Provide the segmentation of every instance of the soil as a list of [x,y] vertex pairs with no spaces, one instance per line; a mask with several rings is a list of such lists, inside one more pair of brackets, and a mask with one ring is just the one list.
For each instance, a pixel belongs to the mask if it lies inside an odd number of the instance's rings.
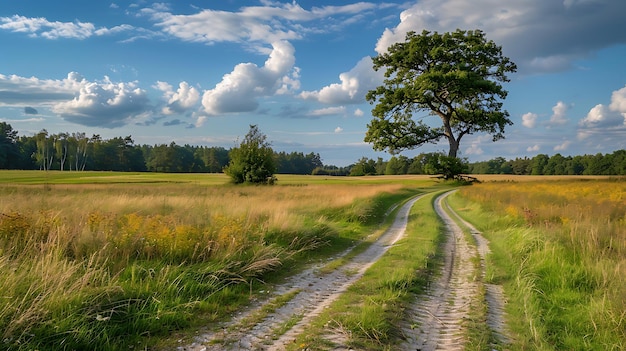
[[[285,283],[277,286],[252,308],[240,313],[217,330],[199,333],[191,344],[177,347],[177,351],[244,350],[284,350],[286,345],[294,342],[295,338],[306,329],[307,325],[326,308],[352,284],[398,240],[404,235],[411,206],[421,198],[416,196],[399,209],[391,226],[367,250],[351,259],[348,263],[330,273],[324,274],[319,273],[320,265],[312,267],[292,277]],[[407,317],[402,327],[405,337],[398,345],[398,350],[461,350],[465,346],[464,322],[476,300],[485,297],[488,309],[488,325],[502,342],[506,342],[503,315],[503,297],[501,288],[486,284],[481,295],[480,279],[475,279],[480,275],[484,275],[484,262],[478,270],[471,260],[479,253],[482,261],[488,252],[488,242],[468,223],[464,223],[472,232],[475,243],[468,242],[459,227],[443,209],[442,203],[447,193],[436,199],[436,209],[446,226],[445,263],[439,275],[435,277],[425,295],[417,297],[414,303],[407,311]],[[262,309],[265,304],[273,298],[291,292],[297,292],[294,298],[252,326],[243,322]],[[336,345],[335,350],[352,350],[347,345],[347,334],[339,330],[328,330],[326,338]]]

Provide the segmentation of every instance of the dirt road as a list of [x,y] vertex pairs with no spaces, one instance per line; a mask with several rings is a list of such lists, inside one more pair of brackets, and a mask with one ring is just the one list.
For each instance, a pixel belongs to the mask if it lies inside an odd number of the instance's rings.
[[[404,328],[405,339],[400,349],[425,351],[436,350],[464,350],[467,339],[467,321],[483,303],[487,308],[486,318],[488,326],[498,342],[506,344],[502,288],[491,284],[484,284],[482,280],[485,274],[485,257],[489,252],[488,242],[478,230],[455,214],[449,206],[443,204],[450,191],[438,197],[435,202],[435,210],[445,224],[447,237],[444,249],[445,256],[441,274],[431,284],[425,296],[419,296],[411,307]],[[471,241],[465,234],[449,213],[471,231]],[[474,263],[477,256],[480,260],[480,266]]]
[[[241,350],[283,350],[287,344],[291,343],[322,310],[327,307],[352,284],[398,240],[404,235],[411,206],[421,198],[417,197],[407,202],[398,210],[395,220],[388,230],[364,252],[356,256],[345,265],[327,274],[318,273],[319,267],[313,267],[293,277],[286,283],[276,287],[271,296],[278,296],[291,293],[295,295],[288,303],[274,311],[258,322],[250,326],[250,317],[262,309],[263,304],[236,317],[218,332],[207,332],[197,336],[192,344],[178,347],[178,351]],[[417,297],[407,316],[403,330],[406,337],[399,345],[399,350],[462,350],[465,338],[463,322],[475,300],[483,297],[476,276],[484,273],[469,261],[480,251],[487,252],[486,240],[482,239],[483,249],[477,249],[481,244],[468,243],[458,226],[443,209],[442,202],[447,193],[437,199],[436,211],[446,224],[447,238],[445,246],[445,264],[441,273],[431,285],[427,296]],[[488,307],[501,313],[489,312],[490,324],[502,334],[501,302],[496,301]],[[329,331],[329,338],[337,345],[333,350],[350,350],[344,345],[343,335],[334,335]],[[475,236],[481,235],[474,228]]]

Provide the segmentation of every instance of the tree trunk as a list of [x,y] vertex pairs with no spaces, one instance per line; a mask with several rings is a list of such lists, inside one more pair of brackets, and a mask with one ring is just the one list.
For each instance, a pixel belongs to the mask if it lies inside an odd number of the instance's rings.
[[449,151],[448,156],[456,158],[457,156],[459,146],[459,142],[452,136],[453,137],[448,137],[449,145]]
[[456,158],[456,155],[459,150],[459,141],[450,133],[450,134],[445,136],[448,138],[448,144],[450,145],[450,149],[448,152],[448,157],[452,157]]

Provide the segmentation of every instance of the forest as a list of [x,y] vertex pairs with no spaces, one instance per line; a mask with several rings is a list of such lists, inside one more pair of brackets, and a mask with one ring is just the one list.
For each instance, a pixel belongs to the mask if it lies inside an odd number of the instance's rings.
[[[0,169],[87,171],[120,171],[180,173],[220,173],[229,162],[229,150],[223,147],[213,147],[171,144],[149,145],[136,145],[131,136],[111,138],[107,140],[96,134],[90,137],[83,133],[66,133],[52,134],[44,130],[32,136],[21,136],[7,122],[0,122]],[[571,156],[539,154],[531,158],[526,157],[510,160],[500,157],[486,161],[466,163],[466,174],[560,175],[626,175],[626,150],[618,150],[610,154],[595,154]],[[324,165],[319,153],[285,152],[275,152],[278,174],[307,174],[344,176],[418,174],[436,174],[432,163],[441,154],[435,153],[423,153],[411,158],[403,155],[394,155],[389,160],[362,158],[347,167]]]

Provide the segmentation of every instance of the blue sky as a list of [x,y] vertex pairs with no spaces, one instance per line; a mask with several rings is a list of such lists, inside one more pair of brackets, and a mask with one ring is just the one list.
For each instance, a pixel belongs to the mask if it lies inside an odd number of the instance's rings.
[[[509,93],[504,105],[515,125],[506,128],[504,141],[492,142],[490,136],[480,134],[463,137],[459,155],[475,162],[501,156],[510,159],[543,153],[569,155],[607,153],[626,148],[626,0],[535,0],[517,1],[483,0],[361,1],[180,1],[162,2],[144,1],[25,0],[0,2],[0,120],[9,123],[22,135],[31,135],[45,128],[51,133],[84,132],[108,138],[131,135],[137,144],[184,144],[231,147],[247,133],[250,124],[257,124],[277,151],[319,152],[324,163],[345,166],[364,157],[389,159],[388,153],[376,152],[363,140],[371,115],[371,105],[364,100],[366,92],[382,83],[381,73],[372,71],[371,58],[396,41],[403,41],[406,31],[452,31],[456,29],[482,29],[519,67],[505,86]],[[447,142],[403,152],[408,158],[423,152],[448,151]]]

